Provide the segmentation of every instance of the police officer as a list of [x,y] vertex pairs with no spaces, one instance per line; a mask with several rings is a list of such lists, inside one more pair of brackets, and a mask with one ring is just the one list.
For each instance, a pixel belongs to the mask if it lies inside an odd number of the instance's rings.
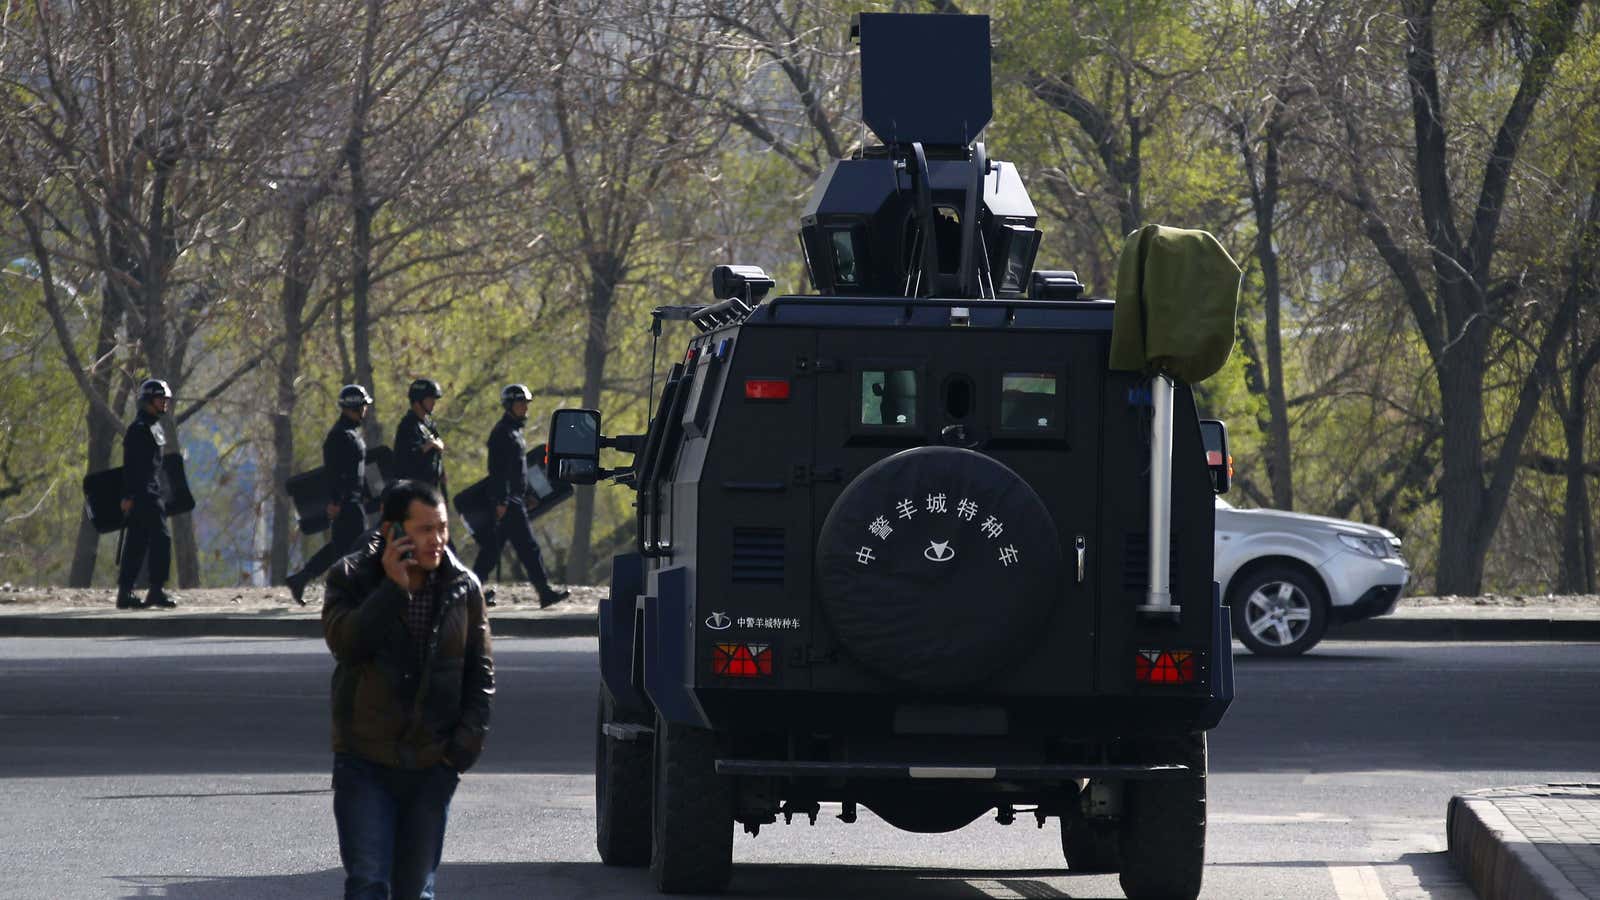
[[325,476],[330,491],[326,510],[330,525],[330,541],[307,561],[300,571],[289,575],[286,583],[297,603],[304,605],[303,593],[307,584],[323,573],[342,557],[354,550],[361,534],[366,530],[365,499],[365,444],[361,434],[361,425],[374,399],[362,385],[351,384],[342,387],[338,396],[339,417],[329,432],[322,447]]
[[[162,589],[170,573],[171,536],[166,521],[161,481],[163,448],[166,441],[159,419],[169,410],[173,394],[166,381],[152,378],[140,384],[137,415],[127,428],[124,439],[123,487],[121,507],[126,519],[126,536],[120,563],[116,604],[117,609],[173,608],[178,604]],[[148,561],[149,589],[142,603],[132,591],[140,569]]]
[[526,446],[522,432],[532,395],[524,384],[511,384],[502,389],[501,400],[505,413],[492,430],[487,440],[488,453],[489,497],[495,505],[496,525],[492,534],[485,536],[473,567],[480,580],[486,580],[499,558],[504,543],[509,541],[538,591],[540,608],[547,607],[566,598],[570,593],[565,590],[557,591],[549,584],[527,514],[525,503],[532,502],[526,479]]
[[442,396],[442,388],[436,380],[422,378],[412,382],[408,391],[410,409],[397,425],[394,441],[394,462],[398,479],[408,479],[424,482],[444,492],[446,488],[443,460],[444,445],[431,414],[437,402]]

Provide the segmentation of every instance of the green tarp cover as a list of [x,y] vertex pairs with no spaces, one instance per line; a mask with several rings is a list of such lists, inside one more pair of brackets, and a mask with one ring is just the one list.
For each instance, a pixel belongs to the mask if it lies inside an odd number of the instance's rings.
[[1159,372],[1188,383],[1198,383],[1222,368],[1232,350],[1241,270],[1214,236],[1204,231],[1148,224],[1129,236],[1120,255],[1109,368],[1153,374]]

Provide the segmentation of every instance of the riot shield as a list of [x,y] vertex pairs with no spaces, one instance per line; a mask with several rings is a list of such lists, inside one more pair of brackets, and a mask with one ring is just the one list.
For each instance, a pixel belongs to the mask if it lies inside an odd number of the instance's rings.
[[[532,521],[547,513],[573,495],[573,486],[564,482],[552,483],[546,476],[544,463],[546,444],[538,444],[527,452],[527,491],[537,499],[537,505],[528,511],[528,518]],[[493,504],[489,502],[488,479],[484,478],[456,493],[453,499],[460,522],[475,539],[478,535],[491,533],[495,523]]]
[[[98,533],[104,534],[120,530],[127,524],[121,508],[123,466],[88,474],[81,483],[85,499],[85,513]],[[167,516],[191,512],[196,504],[187,481],[183,456],[176,452],[162,456],[162,468],[158,476],[162,491],[163,505]]]
[[[330,526],[325,510],[329,494],[325,468],[320,466],[289,478],[284,487],[293,502],[301,533],[307,535],[321,533]],[[362,506],[368,514],[378,512],[379,499],[392,467],[392,450],[382,445],[367,449],[365,456],[365,499]]]

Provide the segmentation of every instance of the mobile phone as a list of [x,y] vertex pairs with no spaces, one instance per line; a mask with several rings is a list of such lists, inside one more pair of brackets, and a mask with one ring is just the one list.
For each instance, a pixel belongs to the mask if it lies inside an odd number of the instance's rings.
[[[402,523],[397,523],[393,524],[390,534],[390,541],[397,541],[406,536]],[[405,560],[415,559],[413,551],[406,551],[399,558]]]

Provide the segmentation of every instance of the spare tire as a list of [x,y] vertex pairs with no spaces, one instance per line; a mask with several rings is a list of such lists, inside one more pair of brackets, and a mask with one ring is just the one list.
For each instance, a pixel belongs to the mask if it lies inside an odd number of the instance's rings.
[[962,687],[982,682],[1028,654],[1036,645],[1061,591],[1062,558],[1056,526],[1041,499],[1012,469],[981,453],[953,447],[921,447],[895,454],[871,466],[846,487],[827,516],[819,536],[816,575],[821,609],[834,635],[851,658],[876,673],[910,685],[932,688]]

